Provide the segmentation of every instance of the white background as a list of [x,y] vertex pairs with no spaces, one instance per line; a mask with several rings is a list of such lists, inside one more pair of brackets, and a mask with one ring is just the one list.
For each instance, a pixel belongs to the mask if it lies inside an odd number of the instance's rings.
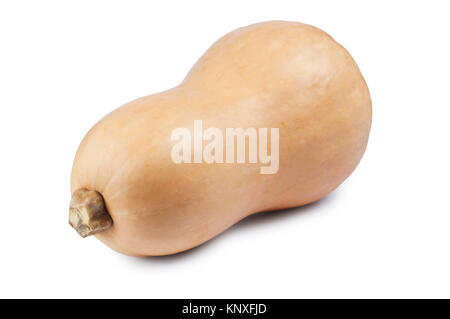
[[[273,298],[360,297],[450,297],[450,155],[449,151],[450,125],[450,36],[449,7],[447,1],[228,1],[192,1],[2,1],[0,5],[0,128],[1,147],[0,184],[0,297],[69,297],[180,298],[257,297]],[[69,179],[73,158],[79,143],[90,127],[111,110],[133,99],[176,86],[198,58],[216,39],[237,27],[272,19],[300,21],[314,25],[329,33],[353,55],[367,81],[373,99],[373,125],[367,152],[353,175],[333,193],[318,203],[302,208],[250,217],[199,248],[169,257],[137,258],[123,256],[111,250],[94,238],[81,239],[68,225]]]

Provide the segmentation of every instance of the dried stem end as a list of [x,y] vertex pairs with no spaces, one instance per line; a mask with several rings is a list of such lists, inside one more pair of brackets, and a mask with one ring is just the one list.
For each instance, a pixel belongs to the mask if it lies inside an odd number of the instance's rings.
[[106,209],[103,197],[99,192],[88,190],[83,188],[75,191],[72,195],[69,212],[69,223],[78,233],[83,238],[103,231],[112,226],[113,222],[111,217]]

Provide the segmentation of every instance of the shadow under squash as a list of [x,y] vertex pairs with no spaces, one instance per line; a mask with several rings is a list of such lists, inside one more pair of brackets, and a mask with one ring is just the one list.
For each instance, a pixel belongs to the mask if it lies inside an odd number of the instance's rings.
[[271,211],[256,213],[246,217],[215,237],[204,243],[198,246],[185,251],[170,255],[162,256],[136,257],[131,257],[140,262],[156,264],[161,264],[174,262],[188,258],[212,247],[220,240],[231,235],[235,232],[240,232],[255,227],[264,227],[264,224],[271,224],[275,222],[297,217],[316,210],[321,206],[326,205],[331,202],[339,191],[339,189],[337,189],[323,198],[317,201],[303,206]]

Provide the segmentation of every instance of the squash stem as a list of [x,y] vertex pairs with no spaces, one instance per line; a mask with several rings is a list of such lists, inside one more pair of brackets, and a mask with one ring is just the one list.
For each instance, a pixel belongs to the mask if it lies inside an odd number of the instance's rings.
[[75,191],[72,195],[69,212],[69,223],[78,233],[82,238],[99,233],[111,227],[113,223],[113,221],[105,206],[105,203],[103,197],[99,192],[82,188]]

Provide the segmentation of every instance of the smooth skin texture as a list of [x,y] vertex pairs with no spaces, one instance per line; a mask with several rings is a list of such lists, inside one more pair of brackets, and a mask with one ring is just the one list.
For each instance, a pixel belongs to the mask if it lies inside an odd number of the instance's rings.
[[[193,67],[183,82],[175,88],[135,100],[117,109],[98,122],[83,139],[75,158],[71,179],[71,193],[81,188],[98,191],[103,197],[108,211],[113,221],[113,226],[94,236],[115,250],[128,255],[147,256],[172,254],[198,246],[252,213],[304,205],[318,200],[333,190],[349,176],[358,164],[366,148],[371,124],[371,101],[367,86],[355,62],[347,51],[326,33],[312,26],[294,22],[270,21],[243,27],[226,35],[213,44]],[[172,130],[181,127],[192,128],[194,120],[202,120],[204,127],[218,127],[224,132],[226,128],[279,128],[279,171],[272,175],[260,174],[261,163],[229,164],[175,164],[171,159],[171,150],[175,142],[170,139]]]

